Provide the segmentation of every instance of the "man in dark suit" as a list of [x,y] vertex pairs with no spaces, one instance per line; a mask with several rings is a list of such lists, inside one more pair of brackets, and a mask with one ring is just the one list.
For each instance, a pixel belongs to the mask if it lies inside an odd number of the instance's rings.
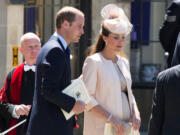
[[[29,32],[28,32],[21,37],[21,45],[19,49],[21,53],[24,57],[26,61],[9,72],[6,78],[6,80],[3,87],[1,88],[0,93],[0,132],[1,132],[8,129],[23,120],[27,118],[26,117],[29,113],[33,99],[34,88],[35,76],[35,65],[37,56],[41,48],[41,45],[39,37],[33,33]],[[8,135],[23,135],[24,133],[23,128],[23,124],[21,125],[15,129],[9,132]]]
[[150,118],[148,135],[179,135],[180,125],[179,123],[180,119],[180,111],[179,107],[180,101],[180,57],[180,50],[179,45],[180,47],[180,34],[179,34],[177,43],[176,47],[178,46],[179,49],[174,50],[176,55],[173,56],[174,66],[160,73],[157,78],[156,86],[153,97],[151,118]]
[[85,104],[81,101],[77,101],[73,98],[67,95],[62,93],[62,90],[68,86],[71,82],[71,76],[70,61],[68,45],[72,42],[78,42],[81,36],[84,32],[83,28],[84,26],[84,14],[76,8],[70,7],[64,7],[57,13],[56,20],[56,31],[42,48],[38,56],[36,66],[37,64],[37,68],[35,78],[35,88],[33,104],[28,126],[27,135],[73,135],[73,126],[74,116],[68,120],[66,120],[61,110],[62,109],[68,112],[72,111],[76,114],[83,112],[85,108]]
[[177,40],[174,52],[172,61],[171,66],[175,66],[179,64],[180,62],[180,31],[177,38]]
[[180,31],[180,1],[178,0],[173,0],[173,1],[168,7],[166,12],[164,21],[160,29],[159,34],[159,38],[163,48],[164,48],[165,51],[169,53],[169,58],[168,56],[167,63],[168,67],[171,67],[171,64],[174,51],[177,38],[178,34]]

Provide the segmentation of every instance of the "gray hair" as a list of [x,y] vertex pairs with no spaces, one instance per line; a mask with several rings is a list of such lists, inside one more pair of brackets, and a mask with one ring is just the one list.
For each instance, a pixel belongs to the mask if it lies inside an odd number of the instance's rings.
[[30,39],[34,38],[38,40],[40,43],[40,38],[35,34],[31,32],[27,32],[29,33],[25,33],[22,37],[21,35],[20,43],[21,47],[23,42],[25,39]]

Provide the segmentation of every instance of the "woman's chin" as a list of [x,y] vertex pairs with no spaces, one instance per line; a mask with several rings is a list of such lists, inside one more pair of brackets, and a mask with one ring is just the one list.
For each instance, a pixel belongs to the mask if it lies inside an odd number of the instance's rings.
[[122,50],[122,46],[121,48],[117,48],[116,51],[117,52],[121,52]]

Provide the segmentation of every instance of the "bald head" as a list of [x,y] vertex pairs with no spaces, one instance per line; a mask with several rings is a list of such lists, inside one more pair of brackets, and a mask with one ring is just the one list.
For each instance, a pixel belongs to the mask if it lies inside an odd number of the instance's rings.
[[20,48],[19,47],[21,53],[24,55],[25,60],[28,65],[32,65],[36,63],[36,59],[41,47],[40,38],[35,34],[30,32],[25,34],[21,37],[20,42],[21,45]]
[[31,32],[27,32],[29,33],[26,33],[21,37],[20,42],[21,47],[24,45],[26,45],[26,43],[31,42],[35,42],[37,44],[42,44],[40,42],[40,38],[35,34]]

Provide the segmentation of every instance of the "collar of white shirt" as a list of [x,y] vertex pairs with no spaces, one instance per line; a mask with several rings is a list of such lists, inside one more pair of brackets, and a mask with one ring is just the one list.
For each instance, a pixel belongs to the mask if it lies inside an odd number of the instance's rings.
[[57,37],[62,43],[65,50],[66,50],[67,46],[68,47],[66,42],[64,38],[56,32],[53,34],[53,35]]

